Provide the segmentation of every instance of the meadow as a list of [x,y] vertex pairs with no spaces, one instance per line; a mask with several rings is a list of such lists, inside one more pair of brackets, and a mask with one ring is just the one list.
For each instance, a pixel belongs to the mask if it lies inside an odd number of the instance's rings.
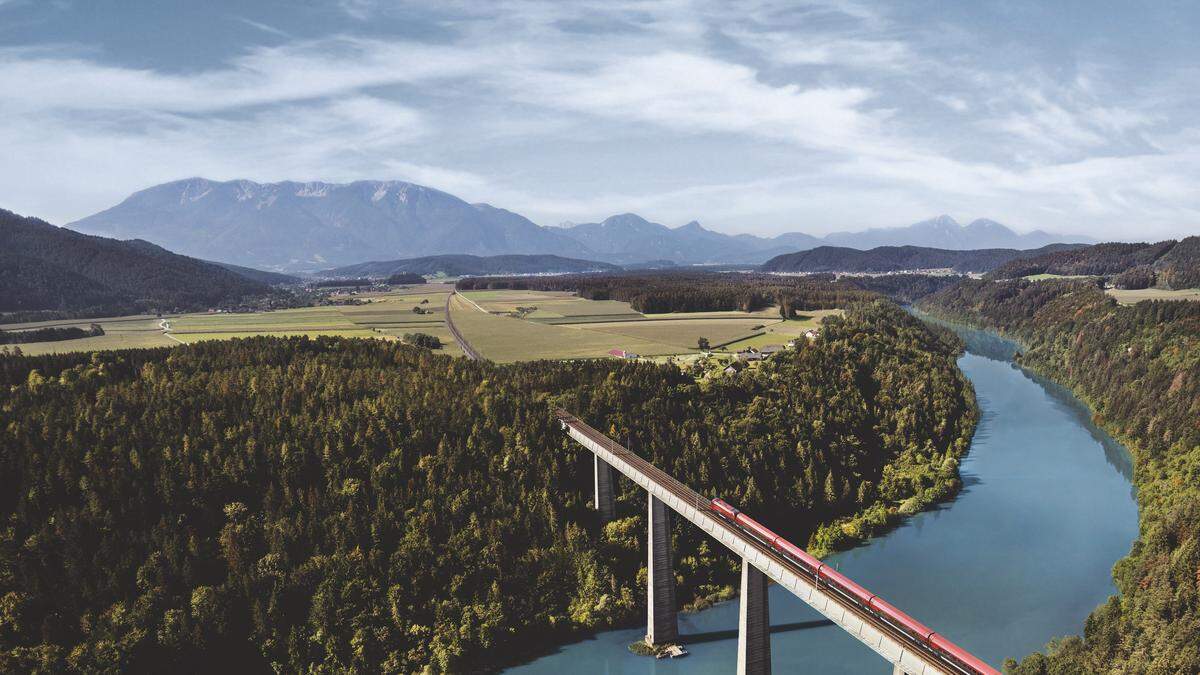
[[[807,312],[801,320],[782,321],[775,307],[752,312],[716,312],[641,314],[624,302],[586,299],[564,292],[495,290],[466,292],[455,297],[451,303],[454,319],[468,341],[487,358],[500,362],[542,359],[602,358],[615,348],[652,358],[700,353],[698,339],[706,338],[712,348],[725,351],[784,344],[839,310]],[[0,329],[15,330],[55,326],[87,326],[99,322],[106,335],[56,342],[25,343],[18,345],[27,354],[169,346],[264,335],[277,336],[334,336],[396,340],[408,333],[424,333],[440,338],[443,354],[462,355],[445,324],[446,299],[453,290],[452,284],[427,284],[397,291],[366,293],[352,296],[363,304],[310,307],[251,313],[195,313],[157,317],[148,315],[4,325]]]
[[1105,292],[1117,300],[1119,304],[1130,305],[1147,300],[1188,300],[1195,301],[1200,300],[1200,288],[1173,290],[1169,290],[1153,288],[1135,290],[1109,289]]
[[782,321],[774,306],[754,312],[733,311],[659,314],[642,314],[632,309],[628,303],[608,300],[589,300],[565,293],[521,290],[487,290],[462,293],[450,304],[455,322],[464,336],[484,357],[500,362],[539,359],[593,358],[607,356],[610,349],[620,349],[648,357],[699,354],[698,339],[706,338],[712,349],[734,350],[784,344],[819,324],[823,318],[840,310],[807,311],[801,320]]
[[[425,333],[439,337],[443,344],[442,352],[454,355],[461,354],[445,326],[445,299],[452,289],[450,284],[428,284],[390,292],[363,293],[354,297],[365,304],[310,307],[251,313],[193,313],[180,315],[119,317],[4,325],[0,329],[17,330],[54,326],[78,326],[84,328],[96,322],[105,330],[106,335],[65,341],[18,344],[24,354],[36,354],[168,346],[205,341],[268,335],[272,336],[321,335],[397,340],[407,333]],[[412,310],[418,306],[424,313],[418,314]],[[160,321],[170,329],[163,331]]]

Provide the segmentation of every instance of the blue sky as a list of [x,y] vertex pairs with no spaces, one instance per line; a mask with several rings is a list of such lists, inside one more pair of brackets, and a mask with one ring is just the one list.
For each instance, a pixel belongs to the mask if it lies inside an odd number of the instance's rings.
[[62,223],[108,207],[139,188],[183,177],[315,180],[403,179],[518,211],[542,224],[592,220],[628,210],[673,226],[694,219],[725,232],[829,231],[904,224],[939,214],[994,218],[1024,232],[1035,228],[1115,239],[1156,239],[1200,232],[1200,2],[1033,2],[705,2],[701,1],[495,2],[282,1],[0,0],[0,206]]

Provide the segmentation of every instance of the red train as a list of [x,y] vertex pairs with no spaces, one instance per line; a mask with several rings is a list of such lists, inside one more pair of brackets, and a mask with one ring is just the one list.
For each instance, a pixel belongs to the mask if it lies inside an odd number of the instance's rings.
[[724,519],[796,563],[810,575],[819,587],[830,589],[868,611],[888,625],[914,638],[934,652],[951,662],[963,672],[973,675],[1001,675],[996,670],[966,651],[822,562],[799,547],[784,539],[753,519],[720,499],[712,499],[709,507]]

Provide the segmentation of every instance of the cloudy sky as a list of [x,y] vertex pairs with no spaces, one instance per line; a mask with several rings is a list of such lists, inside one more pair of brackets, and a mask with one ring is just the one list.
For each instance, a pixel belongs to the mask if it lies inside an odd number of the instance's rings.
[[402,2],[382,0],[0,0],[0,207],[64,223],[110,206],[139,188],[184,177],[315,180],[404,179],[512,209],[542,224],[592,220],[628,210],[673,226],[693,219],[726,232],[827,231],[904,224],[944,212],[965,220],[989,216],[1022,231],[1038,228],[1115,239],[1154,239],[1200,232],[1200,3],[1159,0],[1133,10],[1132,3],[1101,0],[1045,2],[705,2],[701,0],[561,2]]

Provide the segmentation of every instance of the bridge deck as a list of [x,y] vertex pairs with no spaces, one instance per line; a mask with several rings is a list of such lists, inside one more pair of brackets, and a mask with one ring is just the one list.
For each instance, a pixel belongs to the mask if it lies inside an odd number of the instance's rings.
[[822,584],[806,569],[715,515],[710,506],[711,501],[564,410],[557,410],[555,415],[572,437],[626,476],[666,503],[675,511],[699,527],[813,608],[909,675],[958,675],[965,672],[914,638],[881,621],[877,616]]

